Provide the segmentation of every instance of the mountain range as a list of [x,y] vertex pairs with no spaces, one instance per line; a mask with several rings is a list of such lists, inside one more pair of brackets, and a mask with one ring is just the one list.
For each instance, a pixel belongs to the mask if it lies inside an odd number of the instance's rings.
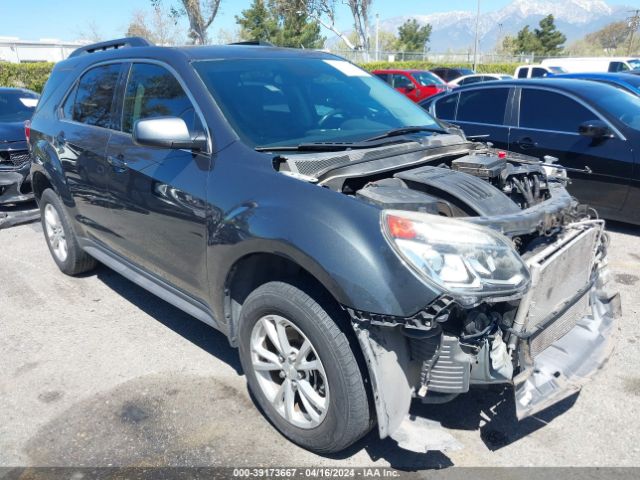
[[[550,14],[554,15],[557,27],[567,36],[567,43],[577,40],[609,23],[622,20],[630,16],[631,7],[619,5],[611,5],[604,0],[515,0],[499,10],[481,13],[479,23],[480,51],[489,52],[494,50],[499,39],[507,35],[514,35],[525,26],[537,27],[540,20]],[[417,14],[401,16],[380,20],[380,30],[397,34],[397,29],[407,20],[414,18],[422,25],[431,24],[433,28],[429,47],[432,52],[463,51],[473,48],[476,19],[476,12],[468,11],[453,11],[423,15]]]

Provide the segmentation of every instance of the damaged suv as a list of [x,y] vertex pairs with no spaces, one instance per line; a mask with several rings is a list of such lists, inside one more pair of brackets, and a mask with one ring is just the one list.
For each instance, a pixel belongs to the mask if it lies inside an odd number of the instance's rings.
[[381,437],[391,436],[404,447],[427,450],[446,447],[420,427],[429,423],[408,415],[411,401],[442,402],[469,391],[474,385],[513,384],[518,416],[527,417],[576,391],[607,359],[619,303],[606,271],[607,234],[594,211],[578,203],[565,191],[566,175],[561,168],[468,141],[460,131],[439,123],[408,99],[355,65],[327,53],[247,45],[172,48],[156,47],[136,37],[83,47],[55,66],[31,125],[32,175],[47,244],[60,270],[71,275],[91,270],[98,261],[227,335],[232,346],[237,346],[250,389],[269,421],[293,442],[320,453],[344,450],[376,425]]

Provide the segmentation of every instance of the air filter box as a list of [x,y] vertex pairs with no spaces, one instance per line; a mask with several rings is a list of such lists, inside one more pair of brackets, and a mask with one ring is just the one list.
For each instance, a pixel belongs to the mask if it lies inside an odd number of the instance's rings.
[[468,155],[457,159],[452,162],[451,167],[453,170],[469,174],[478,177],[486,179],[492,179],[499,176],[506,167],[506,159],[500,158],[496,155],[486,154],[482,154],[478,155]]

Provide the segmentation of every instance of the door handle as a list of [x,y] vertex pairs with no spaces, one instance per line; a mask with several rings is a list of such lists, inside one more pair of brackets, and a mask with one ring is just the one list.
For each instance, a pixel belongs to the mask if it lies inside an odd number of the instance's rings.
[[112,167],[114,172],[118,173],[122,173],[128,170],[126,163],[122,154],[115,156],[107,156],[107,161]]
[[524,137],[516,142],[516,144],[523,150],[535,148],[539,145],[532,138],[528,137]]

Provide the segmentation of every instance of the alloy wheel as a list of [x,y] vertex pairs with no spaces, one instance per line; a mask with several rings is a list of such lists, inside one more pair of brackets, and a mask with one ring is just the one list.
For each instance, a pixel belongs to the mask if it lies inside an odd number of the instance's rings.
[[329,388],[324,367],[313,345],[300,329],[284,317],[277,315],[266,315],[258,320],[253,328],[251,336],[251,363],[262,392],[277,412],[290,423],[300,428],[307,429],[314,428],[321,424],[327,413],[329,405]]

